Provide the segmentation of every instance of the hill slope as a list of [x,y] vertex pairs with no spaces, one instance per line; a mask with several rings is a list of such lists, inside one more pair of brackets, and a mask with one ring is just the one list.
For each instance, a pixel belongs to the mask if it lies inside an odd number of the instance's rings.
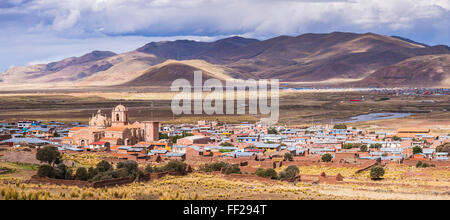
[[[448,59],[439,60],[432,55],[450,55],[450,48],[444,45],[436,46],[429,46],[399,37],[391,37],[369,33],[363,34],[334,32],[327,34],[304,34],[296,37],[282,36],[262,41],[237,37],[233,37],[211,42],[201,42],[185,40],[162,42],[152,42],[134,51],[121,54],[105,51],[95,51],[80,57],[74,57],[53,63],[11,68],[0,75],[0,86],[33,84],[57,86],[61,84],[83,86],[142,85],[140,84],[164,85],[180,77],[192,75],[193,70],[201,70],[211,76],[222,80],[228,78],[246,79],[250,78],[257,79],[276,78],[283,82],[301,82],[305,83],[330,82],[352,82],[359,81],[359,85],[371,85],[369,80],[375,80],[381,86],[395,84],[407,86],[419,80],[404,73],[406,71],[432,74],[434,70],[442,70],[445,76],[448,72]],[[436,86],[445,85],[446,77],[437,77],[433,74],[424,78],[426,86]],[[145,84],[135,80],[145,78]],[[393,77],[399,80],[390,81]],[[154,82],[150,81],[153,76]]]
[[407,85],[413,87],[431,87],[435,86],[446,87],[450,87],[450,54],[446,54],[444,55],[431,55],[414,57],[393,65],[382,68],[360,82],[355,84],[359,86],[370,87],[372,86],[377,87],[402,87]]

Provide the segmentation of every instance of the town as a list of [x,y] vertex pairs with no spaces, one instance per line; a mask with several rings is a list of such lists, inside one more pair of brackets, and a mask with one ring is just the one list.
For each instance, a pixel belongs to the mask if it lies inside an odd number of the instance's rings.
[[[0,161],[25,164],[40,164],[35,158],[39,150],[52,147],[63,155],[64,163],[76,174],[68,179],[87,180],[79,177],[79,168],[90,168],[103,162],[119,165],[131,161],[138,167],[144,168],[148,174],[164,171],[161,167],[168,166],[174,161],[185,164],[181,174],[196,172],[204,173],[215,172],[233,176],[234,178],[255,180],[269,179],[294,183],[302,182],[312,183],[338,184],[348,177],[340,173],[328,174],[324,171],[319,175],[302,174],[298,167],[318,166],[352,168],[358,173],[371,170],[372,179],[382,178],[385,170],[379,171],[378,177],[374,168],[382,168],[391,165],[417,167],[441,167],[446,170],[450,164],[449,159],[450,135],[432,133],[430,129],[420,128],[400,128],[396,132],[374,131],[367,131],[341,124],[316,124],[302,127],[272,126],[261,123],[251,123],[229,124],[219,121],[200,121],[196,124],[166,124],[154,121],[130,122],[128,108],[120,104],[108,113],[104,113],[100,110],[89,119],[90,124],[30,121],[19,121],[15,123],[0,123]],[[31,177],[31,183],[48,183],[42,177],[54,177],[39,173]],[[95,180],[108,180],[108,177],[99,177]],[[123,183],[129,183],[137,179]]]

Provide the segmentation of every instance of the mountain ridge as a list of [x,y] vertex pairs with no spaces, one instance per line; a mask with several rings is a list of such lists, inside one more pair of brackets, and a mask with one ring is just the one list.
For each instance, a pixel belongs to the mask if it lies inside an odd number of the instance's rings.
[[[72,83],[79,86],[88,85],[106,86],[115,85],[130,85],[139,83],[129,83],[142,76],[147,75],[146,84],[158,84],[156,80],[152,83],[149,76],[165,76],[154,71],[161,70],[173,77],[190,76],[182,67],[190,70],[206,68],[214,72],[205,71],[213,77],[226,75],[228,77],[239,79],[253,79],[276,78],[283,82],[311,82],[332,81],[337,78],[346,81],[361,81],[360,85],[365,85],[363,80],[367,78],[382,77],[376,80],[385,80],[380,72],[392,71],[406,79],[398,85],[407,86],[416,79],[408,82],[408,77],[422,71],[419,62],[429,62],[433,65],[446,65],[447,59],[443,63],[426,57],[433,55],[443,55],[450,54],[450,48],[446,45],[429,46],[401,37],[394,37],[368,33],[333,32],[331,33],[311,33],[294,36],[280,36],[264,40],[246,38],[235,36],[211,42],[205,42],[186,40],[152,42],[127,53],[118,54],[108,51],[94,51],[79,57],[74,57],[51,63],[11,68],[0,75],[0,86],[6,83],[19,85],[23,82],[57,85],[59,83]],[[415,57],[427,58],[422,60],[413,59],[417,69],[407,68],[402,62]],[[434,82],[437,78],[422,77],[429,82],[423,84],[430,86],[441,86],[442,82]],[[167,75],[168,79],[163,82],[176,80]],[[346,83],[338,83],[334,86],[346,86]],[[389,83],[381,82],[377,85],[390,85]],[[449,74],[444,67],[444,75]],[[177,70],[183,74],[173,74]],[[169,60],[180,62],[176,64]],[[217,75],[214,71],[221,72]]]

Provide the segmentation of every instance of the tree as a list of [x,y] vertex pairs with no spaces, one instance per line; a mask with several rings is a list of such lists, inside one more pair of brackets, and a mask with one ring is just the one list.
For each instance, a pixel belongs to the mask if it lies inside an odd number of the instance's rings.
[[413,154],[418,154],[422,153],[422,148],[420,146],[416,146],[414,147],[413,148]]
[[416,168],[418,168],[422,167],[423,163],[422,161],[418,161],[416,164]]
[[450,154],[450,143],[446,143],[441,145],[437,147],[436,148],[436,152],[448,152],[446,153]]
[[[126,177],[127,176],[130,176],[136,178],[138,176],[139,170],[137,162],[135,161],[129,160],[131,161],[127,161],[118,163],[117,168],[118,169],[125,169],[127,173]],[[122,175],[121,177],[123,177]]]
[[332,161],[332,155],[327,153],[328,154],[324,154],[321,159],[322,159],[323,162],[328,162]]
[[268,129],[268,134],[278,134],[278,132],[276,128],[272,127],[271,127],[269,128]]
[[393,139],[395,141],[400,141],[401,139],[401,138],[397,136],[393,136],[392,140]]
[[65,164],[61,163],[59,164],[58,164],[55,170],[55,178],[58,179],[65,179],[65,178],[67,171],[67,166]]
[[227,147],[228,146],[233,147],[234,145],[232,143],[228,142],[223,142],[219,145],[222,146]]
[[91,166],[88,170],[88,179],[91,179],[98,174],[98,170],[92,167]]
[[378,143],[374,143],[376,144],[371,144],[370,147],[371,148],[379,149],[382,148],[382,145]]
[[87,181],[89,177],[88,173],[86,169],[87,168],[81,167],[80,167],[76,170],[76,174],[75,175],[76,179],[83,181]]
[[167,134],[163,133],[160,132],[159,135],[159,139],[161,140],[165,139],[169,139],[169,136]]
[[355,145],[351,143],[348,143],[344,145],[343,148],[346,149],[351,149],[355,147]]
[[182,175],[185,175],[186,173],[187,164],[183,162],[174,160],[172,161],[171,161],[165,166],[165,170],[171,172],[175,172]]
[[60,137],[60,135],[55,131],[53,135],[53,137]]
[[360,147],[360,151],[363,152],[367,152],[368,150],[368,149],[367,145],[363,145]]
[[256,171],[256,175],[262,177],[267,177],[273,179],[277,179],[278,175],[276,171],[274,169],[270,168],[269,168],[265,170],[261,168],[260,168]]
[[374,166],[376,167],[372,167],[370,172],[370,176],[373,180],[377,180],[381,178],[383,175],[384,177],[385,172],[384,168],[380,166]]
[[285,170],[289,177],[295,177],[298,173],[299,175],[300,171],[299,168],[295,165],[289,165],[291,166],[287,166],[289,167],[285,169],[287,170]]
[[225,170],[225,174],[228,174],[226,175],[234,173],[238,174],[242,172],[241,171],[238,165],[234,165],[232,166],[228,166]]
[[58,164],[61,160],[61,155],[57,148],[52,146],[46,146],[45,148],[39,149],[36,155],[36,159],[42,162],[45,162],[52,166],[55,164]]
[[52,166],[48,165],[41,165],[38,170],[37,174],[39,177],[43,177],[54,178],[55,176],[55,170]]
[[347,125],[343,124],[336,124],[336,126],[335,124],[333,128],[336,129],[347,129]]
[[289,161],[293,161],[293,157],[292,153],[288,152],[284,155],[284,159]]
[[104,172],[105,172],[111,169],[112,167],[110,163],[108,161],[104,160],[100,162],[99,162],[96,167],[97,167],[97,171],[101,173]]

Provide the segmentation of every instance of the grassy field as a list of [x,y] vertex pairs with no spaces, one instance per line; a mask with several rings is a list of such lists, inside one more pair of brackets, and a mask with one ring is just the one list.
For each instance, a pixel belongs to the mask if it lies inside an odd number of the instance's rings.
[[[126,92],[122,91],[116,92],[100,92],[96,91],[90,92],[52,92],[21,93],[0,93],[0,121],[13,121],[28,119],[45,121],[80,122],[86,123],[91,115],[101,108],[107,114],[118,104],[126,105],[130,111],[130,117],[131,121],[153,120],[166,121],[170,123],[194,123],[200,119],[205,119],[204,116],[191,115],[177,116],[171,113],[171,99],[175,93],[163,92]],[[387,126],[398,125],[399,120],[411,121],[410,126],[416,125],[413,121],[417,121],[426,126],[450,126],[450,97],[446,96],[418,97],[411,96],[403,97],[381,95],[369,92],[282,92],[280,99],[280,124],[301,125],[316,123],[329,123],[359,115],[378,112],[415,112],[419,111],[431,113],[419,113],[406,119],[377,121],[373,123],[359,123],[355,125],[364,127],[377,126]],[[258,121],[261,115],[212,115],[205,118],[213,120],[218,119],[229,123]],[[361,102],[350,102],[350,100],[363,98],[367,101]],[[378,101],[382,98],[390,98],[386,101]],[[435,102],[427,102],[431,100]]]
[[[137,183],[111,188],[98,189],[63,186],[27,184],[22,183],[8,184],[0,182],[0,199],[28,199],[51,200],[55,199],[70,200],[88,199],[93,200],[199,200],[207,199],[218,200],[238,200],[242,199],[263,200],[300,200],[339,199],[422,199],[430,200],[439,199],[450,200],[450,171],[446,168],[417,168],[392,165],[387,167],[385,180],[373,181],[367,177],[368,173],[354,175],[354,168],[329,168],[313,166],[309,167],[300,167],[302,175],[317,175],[324,171],[331,175],[338,173],[344,174],[345,178],[343,183],[333,185],[329,184],[315,184],[299,182],[295,184],[277,181],[251,181],[230,179],[219,176],[203,174],[193,174],[182,177],[167,176],[161,179],[145,183]],[[25,172],[20,168],[17,172]],[[405,178],[409,176],[414,176],[414,178]]]

